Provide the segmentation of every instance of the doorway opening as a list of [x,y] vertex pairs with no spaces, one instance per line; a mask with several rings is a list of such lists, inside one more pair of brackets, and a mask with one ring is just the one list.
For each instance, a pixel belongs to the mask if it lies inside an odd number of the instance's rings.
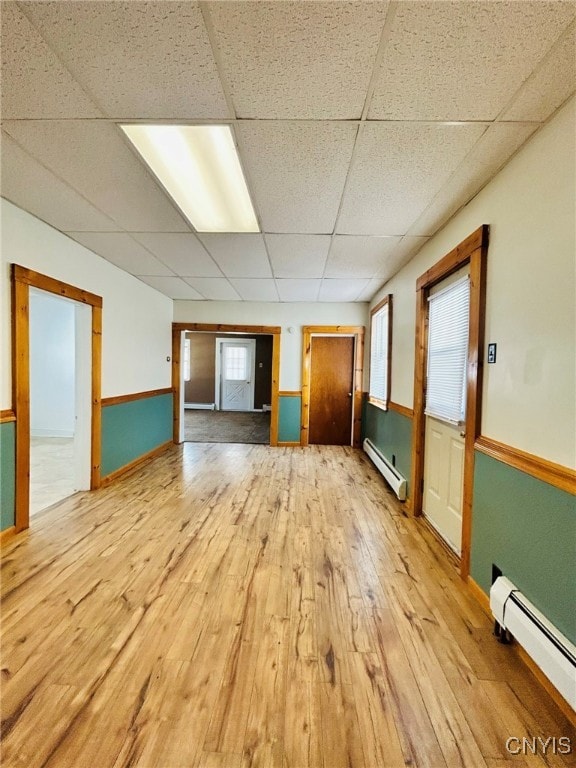
[[34,514],[80,490],[88,490],[90,486],[91,457],[90,453],[91,383],[90,349],[91,345],[91,314],[88,306],[36,288],[30,288],[29,299],[30,381],[30,515]]
[[361,436],[362,386],[363,366],[364,326],[304,326],[303,332],[301,445],[318,444],[360,446]]
[[[481,429],[481,407],[487,258],[489,226],[484,224],[418,279],[416,285],[417,292],[413,434],[411,490],[413,515],[421,515],[432,497],[427,487],[425,503],[425,469],[427,484],[444,482],[445,500],[462,499],[453,505],[461,507],[459,511],[447,510],[446,519],[451,517],[452,537],[457,536],[454,525],[460,528],[460,542],[451,542],[453,550],[460,551],[460,574],[465,580],[469,575],[474,468],[474,446]],[[428,422],[426,411],[427,372],[429,344],[429,298],[449,278],[464,268],[469,274],[469,301],[467,307],[468,332],[465,365],[465,410],[455,435],[454,429],[433,418]]]
[[278,416],[278,384],[280,327],[235,326],[200,324],[173,324],[173,385],[175,389],[174,442],[209,442],[277,444]]
[[[13,362],[12,374],[13,400],[16,423],[15,457],[16,469],[15,498],[15,533],[30,527],[31,426],[37,431],[45,429],[51,432],[59,429],[53,413],[48,428],[39,418],[47,412],[39,407],[37,395],[34,400],[34,411],[31,415],[31,387],[42,389],[42,364],[38,372],[36,362],[31,363],[31,348],[34,355],[46,340],[39,339],[34,329],[38,324],[38,306],[40,317],[47,312],[46,300],[56,297],[67,300],[73,308],[60,313],[60,322],[67,326],[73,325],[73,352],[69,344],[65,355],[74,358],[73,386],[68,380],[67,399],[74,397],[73,435],[78,447],[73,453],[73,484],[81,488],[97,489],[100,485],[101,420],[101,360],[102,298],[74,286],[17,265],[12,264],[12,340]],[[52,358],[48,355],[51,367],[56,367]]]

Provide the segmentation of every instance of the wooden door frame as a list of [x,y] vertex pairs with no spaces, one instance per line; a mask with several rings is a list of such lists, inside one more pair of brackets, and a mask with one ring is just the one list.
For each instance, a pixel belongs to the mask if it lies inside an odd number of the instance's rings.
[[411,493],[412,499],[412,515],[422,515],[423,499],[425,437],[425,397],[427,350],[428,298],[431,288],[468,263],[470,270],[469,338],[467,366],[464,475],[463,484],[462,537],[460,568],[461,577],[466,580],[469,575],[474,471],[474,444],[481,431],[481,411],[487,263],[489,226],[484,224],[417,279],[414,399]]
[[314,335],[344,336],[353,337],[354,342],[353,407],[352,414],[353,421],[351,443],[355,447],[360,447],[361,439],[362,398],[363,374],[364,344],[365,326],[303,326],[302,369],[302,414],[301,419],[300,441],[301,446],[309,446],[310,389],[311,367],[311,342]]
[[13,263],[12,265],[12,391],[16,425],[15,436],[16,440],[15,527],[17,533],[29,527],[30,509],[30,325],[30,287],[38,289],[90,306],[92,318],[91,385],[91,465],[90,490],[100,487],[101,439],[101,365],[102,297]]
[[173,442],[179,445],[180,427],[180,400],[181,396],[180,369],[181,332],[200,332],[263,335],[271,335],[273,340],[272,359],[270,446],[278,446],[279,394],[280,346],[281,326],[266,326],[196,323],[174,322],[172,326],[172,378],[173,400]]

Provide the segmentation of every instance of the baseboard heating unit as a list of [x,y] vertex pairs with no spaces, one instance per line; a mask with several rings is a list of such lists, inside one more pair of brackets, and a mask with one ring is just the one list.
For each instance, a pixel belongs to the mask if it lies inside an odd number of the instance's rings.
[[406,490],[407,484],[406,480],[397,470],[382,454],[376,447],[368,437],[363,443],[364,450],[393,490],[400,501],[406,500]]
[[490,591],[490,606],[496,622],[495,634],[504,641],[509,633],[523,648],[571,706],[576,710],[576,648],[518,589],[513,583],[503,576],[499,576],[494,582]]

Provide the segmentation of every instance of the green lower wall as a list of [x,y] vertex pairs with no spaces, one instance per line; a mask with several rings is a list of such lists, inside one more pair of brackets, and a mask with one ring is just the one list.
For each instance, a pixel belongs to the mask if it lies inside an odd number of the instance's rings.
[[119,469],[166,442],[172,440],[172,395],[170,393],[103,407],[102,412],[102,435],[101,476],[104,477]]
[[409,484],[411,473],[412,431],[412,419],[392,410],[385,411],[365,401],[363,419],[363,438],[369,438],[380,451],[397,469],[408,481],[408,497],[410,494]]
[[488,593],[491,585],[493,562],[552,623],[572,641],[576,644],[576,614],[574,607],[576,600],[576,506],[574,496],[476,451],[471,552],[471,576],[482,589]]
[[14,525],[15,519],[15,422],[7,422],[0,424],[0,530],[4,530]]
[[300,442],[301,401],[301,396],[287,396],[279,395],[279,415],[278,442]]

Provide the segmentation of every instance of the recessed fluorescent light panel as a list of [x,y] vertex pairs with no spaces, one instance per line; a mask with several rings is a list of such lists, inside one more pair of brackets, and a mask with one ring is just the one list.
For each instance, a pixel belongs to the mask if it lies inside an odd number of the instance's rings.
[[162,125],[126,124],[120,126],[150,168],[198,232],[260,232],[259,227],[239,159],[231,128],[227,125]]

